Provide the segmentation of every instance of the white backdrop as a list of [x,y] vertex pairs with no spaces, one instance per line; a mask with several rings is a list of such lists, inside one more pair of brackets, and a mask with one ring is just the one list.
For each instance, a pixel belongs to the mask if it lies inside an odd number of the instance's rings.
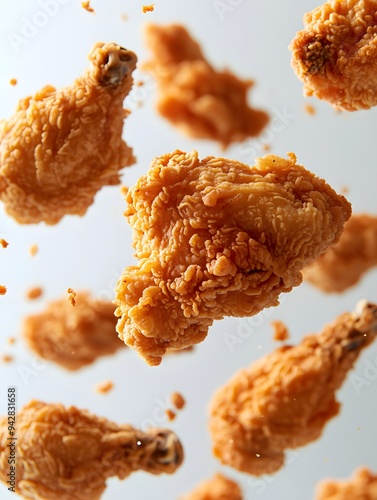
[[[291,331],[291,342],[298,342],[304,334],[318,331],[340,313],[352,309],[360,298],[376,301],[377,270],[370,272],[358,285],[342,295],[325,295],[305,283],[283,298],[280,306],[266,311],[249,320],[226,319],[213,325],[207,340],[190,353],[167,357],[160,367],[150,368],[131,350],[126,350],[73,374],[37,359],[25,346],[20,338],[21,318],[26,314],[40,311],[46,301],[63,295],[68,287],[91,290],[96,297],[112,299],[115,282],[124,267],[134,263],[130,229],[122,213],[125,207],[119,187],[101,190],[84,218],[66,217],[55,227],[40,225],[20,226],[0,210],[0,237],[10,242],[9,248],[0,252],[0,283],[8,286],[8,294],[0,298],[0,354],[11,354],[15,360],[8,364],[0,363],[0,414],[6,414],[6,386],[17,385],[19,407],[33,398],[79,406],[115,421],[141,426],[152,419],[158,426],[170,426],[181,437],[185,450],[185,463],[175,475],[155,477],[139,472],[124,481],[110,480],[103,499],[172,500],[215,472],[221,471],[238,481],[244,490],[245,499],[284,500],[313,498],[315,483],[327,476],[348,477],[357,466],[366,465],[377,471],[376,382],[367,366],[377,366],[377,343],[365,351],[338,395],[343,405],[340,416],[331,421],[319,441],[288,454],[286,466],[274,476],[254,478],[220,465],[211,454],[211,445],[207,430],[207,403],[213,391],[239,369],[278,346],[272,339],[271,319],[282,319]],[[261,137],[231,147],[224,153],[212,142],[187,139],[156,115],[153,105],[156,86],[151,78],[138,72],[135,79],[145,79],[145,85],[134,90],[126,102],[132,113],[125,123],[124,136],[138,158],[137,164],[124,170],[123,183],[130,186],[146,171],[152,158],[178,148],[187,151],[197,149],[201,157],[217,154],[252,164],[255,157],[264,154],[263,143],[269,144],[273,154],[285,155],[289,151],[295,152],[300,163],[325,179],[338,191],[346,187],[355,212],[376,213],[376,146],[374,137],[377,109],[348,114],[335,112],[327,103],[303,97],[302,85],[291,69],[288,45],[297,30],[302,28],[302,15],[317,5],[313,0],[272,0],[156,0],[154,13],[142,14],[142,0],[92,0],[95,16],[82,9],[80,0],[0,0],[0,118],[7,118],[13,113],[19,99],[32,94],[47,83],[60,87],[70,84],[87,65],[86,56],[95,41],[113,41],[135,51],[142,62],[148,56],[141,35],[144,22],[184,23],[201,43],[210,61],[219,68],[227,67],[242,77],[256,79],[249,98],[252,104],[268,111],[276,126],[267,128]],[[172,391],[180,391],[187,400],[187,407],[169,424],[163,412]],[[105,379],[113,380],[116,388],[107,395],[97,395],[92,387]],[[42,286],[45,293],[41,299],[29,303],[25,298],[26,289],[36,285]],[[41,248],[35,257],[29,256],[28,249],[34,242]],[[12,498],[4,486],[0,484],[0,498]],[[304,111],[307,102],[315,107],[315,116]],[[12,347],[6,343],[11,335],[18,339]],[[12,77],[19,81],[14,88],[8,83]],[[228,343],[230,333],[237,343]]]

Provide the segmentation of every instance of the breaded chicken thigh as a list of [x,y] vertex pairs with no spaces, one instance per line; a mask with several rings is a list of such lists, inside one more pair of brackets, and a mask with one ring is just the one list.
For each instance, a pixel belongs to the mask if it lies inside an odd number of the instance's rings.
[[192,492],[183,496],[178,500],[242,500],[243,498],[242,492],[237,483],[221,474],[215,474],[212,478],[199,484]]
[[146,43],[153,55],[153,59],[144,65],[144,69],[149,70],[158,83],[158,94],[157,108],[160,114],[188,135],[192,137],[217,141],[225,148],[232,142],[238,142],[259,134],[269,120],[267,113],[249,107],[247,97],[248,91],[253,84],[253,80],[241,80],[228,70],[216,71],[206,60],[199,45],[182,25],[164,25],[148,24],[145,33]]
[[344,197],[336,194],[327,183],[297,164],[293,153],[287,160],[271,154],[257,160],[254,168],[230,159],[211,157],[199,160],[197,152],[187,153],[178,151],[154,159],[150,169],[126,194],[127,209],[125,213],[134,231],[134,245],[139,263],[124,270],[116,288],[116,315],[120,317],[117,327],[120,337],[151,365],[158,365],[167,349],[179,350],[204,340],[213,321],[228,316],[252,316],[266,307],[277,306],[280,293],[287,292],[302,282],[301,269],[326,250],[328,246],[337,241],[351,212],[350,205]]
[[292,51],[292,65],[297,75],[304,83],[304,91],[307,96],[314,95],[319,98],[327,101],[337,109],[352,111],[363,109],[368,109],[377,104],[377,0],[330,0],[304,16],[304,30],[298,32],[289,47]]
[[349,481],[340,481],[328,480],[323,482],[317,487],[316,500],[377,500],[377,475],[373,474],[366,468],[360,468]]
[[44,222],[55,225],[65,214],[84,215],[87,209],[93,202],[95,194],[101,187],[120,183],[119,170],[136,162],[131,150],[122,139],[123,121],[127,114],[123,107],[123,101],[133,85],[132,73],[136,65],[136,54],[113,43],[97,43],[92,48],[88,58],[91,65],[71,86],[58,90],[50,85],[43,88],[33,96],[21,100],[15,113],[9,120],[0,122],[0,198],[4,203],[6,211],[21,224]]
[[320,334],[306,336],[298,346],[284,346],[274,351],[233,376],[230,381],[216,391],[210,403],[210,419],[209,424],[214,454],[222,463],[256,476],[273,473],[283,467],[286,449],[300,447],[319,438],[327,422],[339,412],[340,405],[336,400],[336,394],[362,350],[374,340],[377,334],[377,305],[365,302],[360,302],[354,313],[346,313],[340,316],[331,324],[325,327]]
[[[31,401],[17,414],[17,439],[15,447],[16,466],[16,492],[28,499],[39,500],[99,500],[106,487],[106,480],[113,476],[123,479],[135,471],[142,470],[152,474],[174,473],[183,461],[183,450],[180,442],[172,431],[164,429],[152,429],[145,433],[138,430],[129,425],[119,425],[74,407],[66,408],[59,404],[48,404],[37,401]],[[0,419],[0,480],[6,484],[10,467],[9,460],[8,418],[4,417]]]

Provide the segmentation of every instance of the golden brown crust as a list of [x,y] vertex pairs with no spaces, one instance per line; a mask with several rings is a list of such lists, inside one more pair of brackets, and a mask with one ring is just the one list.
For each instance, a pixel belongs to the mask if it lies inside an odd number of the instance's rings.
[[300,270],[339,238],[345,221],[350,217],[350,206],[344,197],[337,195],[325,182],[298,165],[292,153],[287,160],[270,154],[257,160],[254,168],[230,159],[208,157],[200,161],[196,152],[187,153],[176,151],[153,160],[150,170],[126,194],[127,208],[125,213],[134,231],[134,244],[139,263],[126,268],[117,284],[116,297],[119,336],[151,365],[158,365],[167,349],[179,350],[203,341],[213,321],[228,316],[252,316],[266,307],[277,305],[280,293],[288,292],[302,281]]
[[15,114],[9,120],[0,122],[0,199],[4,202],[6,211],[20,223],[36,223],[43,221],[49,224],[55,224],[66,214],[84,215],[88,207],[92,204],[95,194],[102,186],[119,184],[119,170],[135,162],[132,151],[122,139],[123,122],[125,115],[123,108],[123,100],[132,87],[132,73],[136,64],[135,54],[112,43],[96,43],[88,56],[91,66],[71,86],[58,90],[48,85],[35,94],[20,101]]
[[146,42],[153,55],[153,59],[144,65],[144,68],[151,72],[158,82],[159,92],[157,107],[160,114],[191,137],[219,141],[224,148],[231,143],[240,141],[260,133],[269,120],[268,115],[263,111],[253,109],[248,106],[247,94],[253,83],[251,80],[240,80],[228,70],[216,71],[206,60],[199,45],[182,25],[175,24],[164,26],[149,24],[146,30]]
[[327,422],[339,412],[340,405],[336,400],[336,392],[343,382],[362,350],[374,340],[377,332],[377,304],[360,303],[354,313],[346,313],[340,316],[331,324],[325,327],[320,334],[306,336],[299,345],[282,347],[254,363],[250,367],[235,374],[230,381],[216,391],[210,404],[210,420],[209,424],[215,456],[222,462],[244,472],[255,475],[272,474],[283,466],[286,449],[299,447],[319,438]]
[[[48,404],[37,401],[31,401],[17,415],[16,472],[16,491],[25,498],[36,500],[99,500],[106,487],[106,480],[113,476],[123,479],[139,469],[152,474],[173,473],[183,462],[183,449],[177,437],[172,431],[164,429],[152,429],[145,434],[129,425],[119,425],[74,407],[66,408],[59,404]],[[4,416],[0,421],[0,480],[6,483],[9,470],[8,460],[9,456],[8,442],[8,419]]]
[[212,478],[201,483],[190,493],[181,497],[180,500],[242,500],[243,498],[242,492],[238,484],[234,481],[229,479],[221,474],[217,473]]
[[316,494],[316,500],[377,500],[377,475],[372,473],[366,468],[360,468],[355,473],[351,479],[347,481],[340,481],[330,480],[324,481],[318,486]]
[[306,95],[313,95],[328,102],[338,109],[353,111],[360,109],[368,109],[377,104],[377,20],[376,16],[377,6],[377,0],[330,0],[304,16],[304,30],[298,32],[290,45],[292,52],[292,65],[297,75],[304,83],[304,90]]
[[364,214],[354,214],[345,225],[345,229],[338,243],[330,247],[325,253],[303,270],[304,279],[325,292],[342,292],[358,283],[364,274],[373,267],[377,265],[377,217]]

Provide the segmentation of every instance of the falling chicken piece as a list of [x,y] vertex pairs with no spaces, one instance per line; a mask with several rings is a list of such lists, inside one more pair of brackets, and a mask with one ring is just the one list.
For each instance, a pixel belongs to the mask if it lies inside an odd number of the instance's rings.
[[102,186],[120,184],[119,171],[135,162],[132,151],[122,139],[123,121],[127,113],[123,108],[123,100],[132,87],[132,72],[137,64],[135,54],[113,43],[96,43],[88,56],[91,66],[69,87],[57,90],[49,84],[31,97],[21,100],[15,114],[7,121],[0,122],[0,198],[4,203],[6,211],[20,223],[36,223],[43,221],[49,224],[55,224],[66,214],[84,215],[87,209],[93,202],[95,194]]
[[340,293],[358,283],[362,276],[373,267],[377,265],[377,217],[372,216],[365,214],[354,214],[345,225],[345,229],[338,243],[331,247],[315,261],[303,270],[304,278],[312,284],[325,292],[336,292]]
[[165,412],[166,415],[169,421],[173,421],[176,417],[176,413],[170,409],[166,409]]
[[30,288],[26,293],[26,295],[27,299],[31,300],[35,300],[41,297],[43,293],[43,289],[40,287],[32,287],[34,288]]
[[142,8],[143,13],[153,12],[154,10],[154,8],[155,4],[150,4],[152,5],[144,5]]
[[9,85],[16,86],[18,82],[16,78],[11,78],[9,82],[11,84]]
[[285,323],[281,322],[283,321],[275,320],[277,321],[272,321],[271,324],[274,329],[274,340],[279,341],[285,341],[289,339],[289,331]]
[[76,305],[76,293],[72,288],[68,288],[67,290],[68,298],[67,296],[68,301],[71,305],[75,307]]
[[253,109],[248,106],[247,97],[248,91],[253,84],[252,80],[240,80],[228,70],[216,71],[206,60],[198,44],[183,26],[174,24],[165,26],[150,24],[146,30],[146,42],[153,55],[153,59],[144,65],[144,69],[151,72],[159,87],[157,107],[159,113],[189,136],[217,141],[225,148],[231,143],[242,141],[249,137],[258,135],[269,121],[268,115],[263,111]]
[[377,26],[376,16],[377,6],[377,0],[330,0],[304,16],[304,30],[298,32],[290,45],[292,52],[292,65],[297,75],[304,83],[304,91],[307,96],[314,96],[327,101],[335,108],[350,111],[369,108],[377,104],[377,83],[375,75],[377,70],[377,46],[376,42]]
[[211,479],[201,483],[189,494],[180,497],[180,500],[242,500],[243,498],[242,492],[238,484],[234,481],[229,479],[221,474],[215,474]]
[[6,286],[2,285],[0,285],[0,295],[5,295],[7,293],[7,289]]
[[140,262],[125,269],[116,287],[116,315],[120,317],[117,328],[120,337],[151,365],[158,365],[167,349],[179,350],[203,341],[213,321],[228,316],[253,316],[266,307],[277,306],[280,293],[287,292],[302,282],[301,269],[338,239],[351,212],[350,205],[344,197],[336,194],[326,182],[298,165],[294,154],[290,153],[287,160],[270,154],[258,159],[254,168],[230,159],[211,157],[199,160],[197,152],[187,153],[178,151],[154,159],[150,169],[126,194],[127,209],[125,213],[134,231],[134,246]]
[[335,395],[363,349],[375,339],[377,332],[377,305],[363,301],[358,304],[355,313],[345,313],[323,329],[322,333],[305,337],[299,345],[281,347],[238,373],[225,385],[217,390],[210,404],[210,428],[215,456],[223,463],[244,472],[255,475],[272,474],[284,465],[284,454],[287,449],[300,447],[319,438],[327,422],[339,412],[340,405],[336,400]]
[[37,254],[39,250],[38,245],[34,244],[32,244],[29,248],[29,254],[33,257]]
[[9,244],[5,239],[1,238],[0,241],[0,246],[2,246],[2,248],[7,248]]
[[110,392],[114,387],[114,383],[112,381],[108,380],[100,383],[96,385],[95,389],[97,393],[102,394],[106,394]]
[[30,349],[42,358],[56,363],[70,370],[76,370],[92,363],[101,356],[113,354],[118,350],[125,347],[124,343],[120,341],[115,330],[117,320],[114,314],[115,306],[110,302],[92,299],[88,292],[77,292],[77,306],[74,307],[64,298],[51,302],[41,314],[27,316],[23,323],[23,336]]
[[82,7],[82,8],[91,13],[95,13],[94,9],[90,6],[90,1],[84,1],[81,3]]
[[377,475],[373,474],[366,468],[360,468],[356,472],[351,480],[345,481],[340,481],[328,480],[321,483],[317,489],[316,500],[377,500]]
[[[119,425],[74,407],[66,408],[59,404],[48,404],[37,401],[31,401],[17,414],[16,471],[16,491],[25,498],[36,500],[99,500],[106,487],[106,480],[113,476],[124,479],[133,472],[140,470],[157,475],[164,473],[173,474],[183,461],[183,449],[181,443],[172,431],[164,429],[152,429],[145,433],[138,430],[129,425]],[[8,419],[4,416],[0,421],[0,479],[6,484],[9,471]]]
[[185,399],[184,398],[180,393],[176,392],[175,392],[171,394],[171,401],[174,407],[178,410],[179,410],[183,409],[186,403]]

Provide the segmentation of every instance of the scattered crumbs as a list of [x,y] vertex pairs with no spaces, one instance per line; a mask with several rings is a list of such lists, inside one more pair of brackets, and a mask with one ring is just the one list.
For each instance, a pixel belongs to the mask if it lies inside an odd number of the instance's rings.
[[173,421],[175,419],[176,415],[177,414],[173,411],[169,409],[167,409],[166,408],[165,413],[169,421]]
[[112,381],[108,380],[100,383],[95,386],[95,389],[97,393],[102,394],[106,394],[111,391],[114,387],[114,383]]
[[12,78],[13,79],[10,79],[9,83],[11,83],[9,84],[13,86],[17,85],[18,82],[16,78]]
[[1,285],[0,286],[0,295],[5,295],[7,292],[7,288],[5,286]]
[[341,189],[341,193],[344,194],[348,194],[349,192],[349,187],[347,186],[342,186]]
[[9,244],[5,239],[0,239],[0,244],[3,248],[7,248]]
[[9,345],[13,345],[16,341],[15,337],[9,337],[7,342],[8,342]]
[[175,392],[171,394],[171,401],[175,408],[179,410],[185,407],[186,402],[184,398],[180,393],[176,392]]
[[126,14],[121,14],[121,20],[123,21],[127,21],[128,19],[128,15]]
[[150,5],[144,5],[142,8],[143,13],[151,12],[155,11],[154,10],[155,3],[154,3]]
[[257,458],[260,458],[261,455],[258,453],[255,454]]
[[5,354],[6,355],[2,355],[1,360],[5,363],[9,363],[13,361],[13,357],[9,355]]
[[91,13],[95,13],[94,9],[90,6],[90,0],[88,1],[82,1],[81,5],[82,7],[82,8]]
[[276,341],[285,341],[289,339],[289,331],[287,327],[282,321],[276,320],[277,321],[272,321],[271,324],[274,330],[274,334],[273,339]]
[[304,108],[306,112],[310,115],[315,115],[316,111],[314,107],[310,104],[305,104]]
[[72,288],[68,288],[67,290],[68,296],[68,300],[75,308],[76,304],[76,300],[75,298],[77,294],[76,293]]
[[43,293],[43,289],[40,287],[31,287],[26,293],[26,298],[30,300],[35,300],[41,297]]
[[32,244],[29,248],[29,253],[31,256],[35,256],[38,252],[39,249],[37,244]]
[[271,145],[269,144],[264,144],[263,146],[263,150],[266,151],[270,151],[271,149]]
[[144,85],[144,81],[140,80],[136,82],[136,86],[140,87]]

